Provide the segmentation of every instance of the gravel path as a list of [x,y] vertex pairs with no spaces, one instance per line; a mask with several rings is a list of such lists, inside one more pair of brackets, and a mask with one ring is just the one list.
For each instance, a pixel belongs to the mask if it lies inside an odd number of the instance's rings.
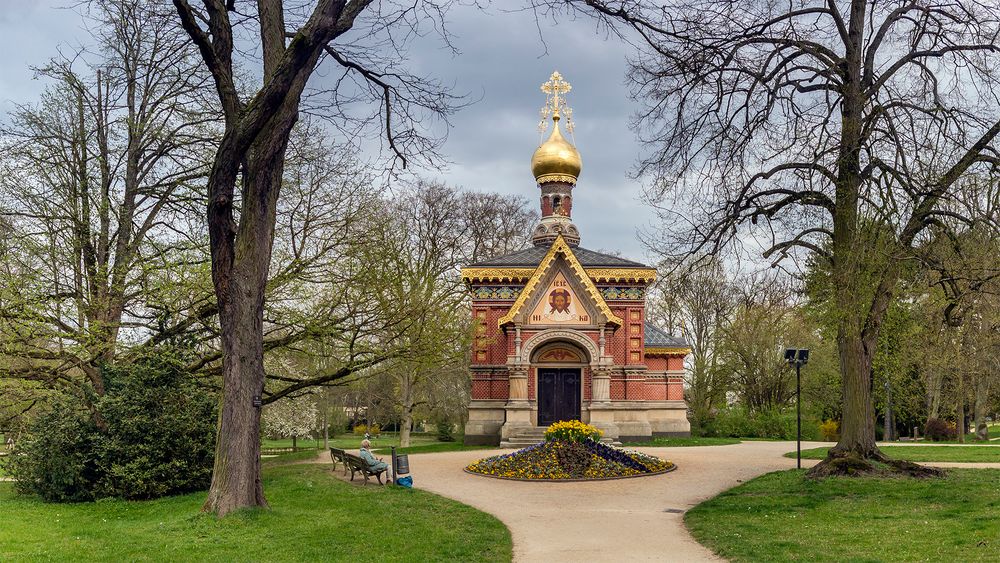
[[[679,469],[664,475],[612,481],[569,483],[537,483],[499,480],[463,473],[463,466],[495,452],[486,450],[411,455],[409,459],[415,486],[455,499],[495,515],[509,527],[513,535],[515,561],[719,561],[712,552],[694,541],[683,525],[683,511],[744,481],[768,472],[795,467],[795,460],[781,456],[795,448],[794,442],[765,442],[761,441],[722,446],[659,448],[638,448],[645,452],[673,461]],[[823,445],[819,443],[803,443],[803,448]]]

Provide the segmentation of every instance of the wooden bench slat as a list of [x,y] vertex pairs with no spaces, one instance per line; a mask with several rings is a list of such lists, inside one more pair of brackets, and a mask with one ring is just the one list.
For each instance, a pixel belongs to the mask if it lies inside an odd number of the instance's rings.
[[340,448],[330,448],[331,459],[335,469],[338,461],[342,463],[344,467],[344,475],[346,476],[348,470],[351,471],[352,482],[356,473],[361,473],[365,480],[365,484],[367,484],[369,475],[377,478],[379,483],[382,484],[381,475],[387,471],[384,469],[374,471],[369,468],[367,463],[363,459]]

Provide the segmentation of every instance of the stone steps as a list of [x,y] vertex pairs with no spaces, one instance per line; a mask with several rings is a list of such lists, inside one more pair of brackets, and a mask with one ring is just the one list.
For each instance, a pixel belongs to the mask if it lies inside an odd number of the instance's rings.
[[[505,449],[521,449],[538,443],[544,441],[545,427],[535,427],[519,431],[500,443],[499,447]],[[609,445],[620,446],[621,443],[606,437],[601,439],[601,442]]]

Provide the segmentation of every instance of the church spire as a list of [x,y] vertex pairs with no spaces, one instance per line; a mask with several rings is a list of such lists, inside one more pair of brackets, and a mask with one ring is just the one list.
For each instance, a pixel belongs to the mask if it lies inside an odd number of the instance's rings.
[[582,162],[577,148],[562,136],[559,122],[565,117],[566,128],[569,133],[573,132],[572,110],[567,103],[566,95],[573,88],[557,71],[552,73],[548,81],[541,85],[541,89],[546,95],[546,102],[541,111],[540,132],[544,133],[552,119],[552,131],[548,139],[537,148],[532,156],[531,170],[541,191],[541,220],[532,233],[533,243],[537,246],[550,246],[561,233],[571,246],[576,246],[580,239],[579,232],[570,219],[572,207],[572,190],[582,169]]

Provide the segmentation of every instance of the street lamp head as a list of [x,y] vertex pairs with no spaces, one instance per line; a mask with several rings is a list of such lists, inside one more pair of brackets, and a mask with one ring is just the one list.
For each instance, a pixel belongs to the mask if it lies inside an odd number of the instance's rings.
[[785,350],[784,358],[789,365],[804,365],[808,362],[809,354],[809,349],[799,349],[789,348]]
[[793,365],[795,362],[797,350],[792,348],[789,348],[785,350],[784,358],[788,364]]

